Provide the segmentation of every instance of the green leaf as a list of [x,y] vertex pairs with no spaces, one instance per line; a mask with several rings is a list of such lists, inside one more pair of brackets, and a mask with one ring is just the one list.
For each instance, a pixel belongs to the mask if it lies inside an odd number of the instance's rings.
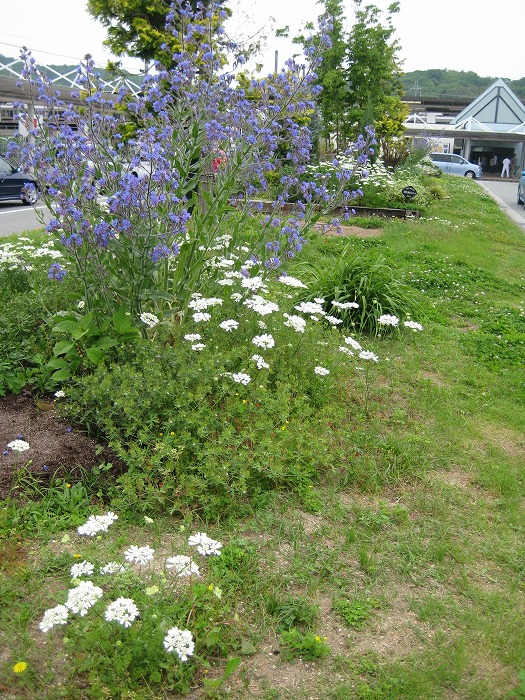
[[241,662],[241,658],[236,657],[231,659],[230,659],[226,665],[223,677],[224,680],[228,679],[237,669]]
[[60,322],[53,327],[53,332],[63,332],[74,333],[72,332],[80,326],[77,322],[70,320],[65,320]]
[[244,655],[249,656],[255,654],[257,650],[256,648],[249,640],[243,639],[241,645],[240,653]]
[[59,382],[67,380],[71,377],[71,373],[69,369],[61,369],[54,372],[51,376],[51,378],[55,381]]
[[115,346],[119,345],[119,342],[115,339],[108,336],[104,336],[97,341],[94,347],[101,349],[108,349]]
[[97,347],[91,347],[86,350],[86,354],[88,358],[93,364],[97,365],[102,363],[106,354],[105,351]]
[[53,349],[53,353],[56,357],[67,354],[71,349],[75,347],[75,343],[68,341],[60,341],[55,344]]
[[47,362],[48,367],[56,369],[62,369],[69,368],[69,363],[65,360],[61,358],[52,358]]

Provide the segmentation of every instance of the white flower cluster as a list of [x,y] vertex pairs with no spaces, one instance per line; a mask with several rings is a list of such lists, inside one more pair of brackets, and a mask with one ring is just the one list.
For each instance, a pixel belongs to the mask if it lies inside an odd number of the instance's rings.
[[20,452],[29,451],[30,447],[29,443],[21,439],[16,439],[7,444],[7,448],[15,452]]
[[366,351],[362,350],[359,354],[359,358],[364,360],[367,361],[373,361],[377,363],[378,361],[378,357],[377,355],[370,351]]
[[254,296],[244,301],[244,305],[251,309],[256,313],[262,316],[265,316],[280,310],[277,304],[266,299],[258,295],[254,295]]
[[68,608],[64,605],[57,605],[56,607],[46,610],[42,619],[39,625],[40,631],[47,633],[50,629],[56,625],[65,625],[69,616]]
[[296,332],[304,333],[306,328],[306,322],[304,318],[300,316],[296,315],[290,315],[284,312],[283,316],[287,319],[283,325],[293,328]]
[[262,356],[255,354],[251,357],[252,361],[256,363],[256,365],[259,370],[264,369],[269,369],[270,365],[266,362]]
[[417,332],[417,331],[421,331],[423,330],[423,326],[422,325],[418,323],[413,321],[407,320],[408,321],[404,321],[404,326]]
[[395,327],[399,326],[399,319],[396,315],[383,314],[377,320],[378,324],[383,325]]
[[330,370],[321,366],[316,366],[314,369],[314,373],[319,376],[326,376],[330,374]]
[[332,301],[332,306],[343,310],[353,308],[359,308],[359,304],[355,302],[344,302]]
[[155,550],[147,545],[140,547],[132,545],[124,552],[124,556],[127,561],[135,564],[144,565],[150,561],[153,557]]
[[214,555],[218,556],[222,547],[222,543],[208,537],[206,533],[202,532],[199,532],[194,535],[191,535],[188,539],[188,546],[195,546],[199,553],[204,556]]
[[251,382],[251,378],[248,374],[241,372],[237,372],[239,373],[231,373],[231,377],[234,382],[241,384],[245,386]]
[[252,343],[258,347],[265,349],[272,349],[275,345],[275,340],[271,334],[261,334],[263,335],[256,336],[252,339]]
[[113,602],[109,604],[105,612],[105,619],[110,622],[114,621],[126,628],[130,627],[132,623],[139,615],[139,611],[136,605],[132,599],[123,597],[119,597]]
[[104,515],[98,516],[90,516],[85,524],[78,527],[77,530],[78,534],[82,535],[93,536],[100,532],[106,532],[111,524],[119,518],[114,512],[109,512]]
[[231,319],[230,320],[226,320],[220,323],[219,326],[222,329],[228,332],[232,332],[230,331],[235,330],[239,327],[239,323],[235,320]]
[[324,316],[325,314],[324,310],[320,303],[315,302],[302,302],[294,307],[299,312],[311,315],[319,315]]
[[90,608],[96,603],[98,599],[102,597],[103,593],[102,589],[100,587],[96,586],[90,581],[81,581],[77,586],[69,590],[68,597],[65,606],[73,613],[77,613],[81,616],[85,616]]
[[172,571],[176,576],[181,577],[199,576],[199,566],[193,562],[192,558],[184,555],[176,555],[178,556],[171,557],[166,560],[166,568]]
[[287,286],[295,288],[308,288],[305,284],[299,280],[287,274],[282,275],[277,278],[279,282]]
[[167,652],[175,652],[182,662],[186,662],[189,657],[193,655],[195,645],[193,639],[191,632],[188,630],[182,630],[174,626],[173,628],[169,629],[163,641],[164,646]]
[[223,300],[220,298],[205,298],[199,295],[193,295],[192,300],[188,303],[188,307],[194,311],[198,312],[200,311],[204,311],[209,308],[214,306],[223,304]]
[[140,320],[146,325],[151,328],[156,326],[159,322],[159,319],[154,314],[145,312],[140,314]]
[[83,576],[92,576],[94,571],[94,565],[87,561],[83,561],[73,565],[70,570],[70,574],[72,578],[80,578]]
[[126,567],[124,565],[114,561],[109,561],[105,566],[100,569],[100,573],[104,575],[112,575],[120,573],[124,573],[126,571]]

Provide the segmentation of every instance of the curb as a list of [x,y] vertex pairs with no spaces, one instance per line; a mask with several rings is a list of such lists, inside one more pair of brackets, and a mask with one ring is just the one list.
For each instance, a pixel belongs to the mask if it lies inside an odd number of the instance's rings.
[[525,218],[515,211],[497,195],[492,192],[484,183],[478,180],[478,183],[491,198],[496,202],[499,207],[507,216],[510,219],[525,232]]

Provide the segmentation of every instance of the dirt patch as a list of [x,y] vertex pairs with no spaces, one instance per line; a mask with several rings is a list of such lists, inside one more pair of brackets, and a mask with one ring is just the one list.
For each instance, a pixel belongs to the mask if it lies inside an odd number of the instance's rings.
[[512,430],[499,425],[487,424],[481,424],[479,428],[484,439],[494,447],[511,457],[516,457],[525,458],[525,439],[523,435]]
[[[21,467],[25,467],[45,483],[54,474],[67,475],[72,478],[106,461],[116,464],[118,460],[110,451],[59,417],[53,401],[35,400],[31,395],[11,395],[0,399],[0,498],[5,498],[11,490],[15,471]],[[17,452],[6,448],[8,444],[18,438],[29,444],[29,451]]]

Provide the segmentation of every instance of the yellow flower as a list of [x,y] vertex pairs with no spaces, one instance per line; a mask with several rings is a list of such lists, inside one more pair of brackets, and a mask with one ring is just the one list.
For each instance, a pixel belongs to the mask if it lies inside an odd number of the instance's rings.
[[315,638],[315,641],[320,642],[321,640],[321,638],[318,634]]
[[13,667],[13,671],[18,674],[22,673],[26,670],[27,666],[27,662],[17,662]]
[[82,555],[78,553],[74,553],[73,556],[73,557],[79,559],[77,558],[82,558]]
[[71,488],[71,484],[67,483],[66,486],[66,488]]
[[213,586],[211,583],[208,587],[208,590],[212,591],[213,590]]

